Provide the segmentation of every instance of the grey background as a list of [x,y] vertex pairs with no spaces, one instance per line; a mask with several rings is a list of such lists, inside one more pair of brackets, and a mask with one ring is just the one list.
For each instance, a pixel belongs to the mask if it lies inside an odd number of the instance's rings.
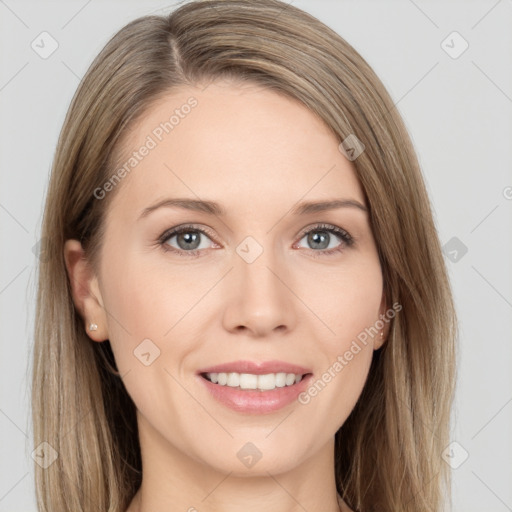
[[[363,55],[384,82],[404,118],[420,158],[442,243],[447,245],[446,256],[460,320],[460,360],[452,439],[455,443],[443,455],[454,467],[454,512],[500,512],[512,509],[512,341],[512,279],[511,275],[512,247],[512,0],[466,1],[389,0],[377,2],[349,0],[296,0],[292,3],[315,15],[338,32]],[[0,237],[0,512],[35,511],[31,454],[33,449],[29,410],[29,361],[33,339],[36,258],[32,248],[38,242],[44,195],[57,138],[71,97],[89,64],[113,33],[139,15],[168,12],[171,2],[85,1],[36,2],[0,0]],[[56,51],[44,60],[30,45],[45,30],[59,43]],[[455,30],[470,44],[467,50],[455,59],[445,51],[458,52],[462,45],[453,35],[442,43]]]

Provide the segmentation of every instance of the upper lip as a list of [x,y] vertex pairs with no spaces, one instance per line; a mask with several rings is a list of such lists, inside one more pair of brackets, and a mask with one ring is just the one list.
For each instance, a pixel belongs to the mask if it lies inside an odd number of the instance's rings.
[[239,360],[220,364],[202,369],[198,371],[199,374],[208,373],[247,373],[259,375],[274,373],[290,373],[303,375],[311,372],[311,370],[298,365],[292,364],[282,361],[274,360],[261,362],[245,360]]

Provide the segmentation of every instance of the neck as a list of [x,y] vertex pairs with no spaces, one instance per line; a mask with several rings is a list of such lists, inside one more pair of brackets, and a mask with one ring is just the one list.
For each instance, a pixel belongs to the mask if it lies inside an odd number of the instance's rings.
[[142,484],[126,512],[150,512],[156,510],[181,510],[189,512],[211,512],[215,511],[232,512],[243,510],[247,512],[260,512],[263,508],[277,512],[350,512],[337,493],[334,472],[334,438],[308,458],[286,471],[273,474],[268,460],[267,466],[255,464],[253,476],[232,471],[226,473],[191,457],[171,444],[151,428],[145,420],[139,416],[139,431],[143,470]]

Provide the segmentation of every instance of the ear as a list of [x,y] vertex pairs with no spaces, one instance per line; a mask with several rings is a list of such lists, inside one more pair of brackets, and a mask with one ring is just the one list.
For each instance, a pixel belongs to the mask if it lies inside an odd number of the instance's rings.
[[[87,260],[83,249],[79,241],[70,239],[65,242],[64,247],[64,257],[72,292],[73,301],[84,322],[84,328],[89,337],[94,341],[100,342],[108,340],[107,317],[100,291],[97,278],[92,268]],[[90,329],[91,324],[97,325],[97,329],[93,330]]]
[[375,337],[374,344],[374,350],[378,350],[383,346],[387,339],[389,334],[390,324],[389,319],[386,314],[388,308],[384,291],[383,290],[381,302],[379,309],[379,315],[378,320],[382,321],[385,324],[381,330],[382,334],[382,337],[380,333]]

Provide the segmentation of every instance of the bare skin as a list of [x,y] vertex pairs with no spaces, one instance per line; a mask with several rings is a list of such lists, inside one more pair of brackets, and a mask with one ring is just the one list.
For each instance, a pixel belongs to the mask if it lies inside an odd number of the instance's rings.
[[[299,202],[345,199],[367,206],[352,164],[340,151],[335,137],[313,113],[298,102],[253,85],[217,82],[204,89],[192,87],[176,90],[151,108],[135,126],[125,146],[130,153],[141,147],[155,128],[193,95],[198,104],[116,186],[115,195],[106,215],[106,231],[97,273],[88,265],[78,240],[66,241],[65,256],[75,302],[91,339],[99,343],[109,338],[125,387],[136,404],[143,465],[143,481],[127,512],[154,512],[168,510],[207,512],[215,511],[334,512],[351,510],[337,495],[334,474],[334,435],[354,408],[368,374],[372,356],[386,337],[374,336],[306,405],[297,401],[266,415],[239,413],[216,401],[199,381],[198,369],[235,360],[279,360],[307,367],[318,380],[366,327],[372,326],[386,310],[381,269],[367,211],[352,205],[299,215],[291,211]],[[145,209],[169,197],[216,201],[227,211],[224,216],[164,205],[141,217]],[[187,232],[200,238],[195,257],[178,234],[158,241],[167,229],[193,223]],[[247,468],[236,454],[250,441],[262,454],[257,463]],[[147,367],[133,352],[147,338],[152,359],[157,346],[160,355]],[[263,250],[250,264],[236,250],[247,237],[253,237],[249,251]],[[344,229],[353,240],[352,245],[338,235],[317,227],[321,223]],[[311,229],[327,242],[320,248],[304,233]],[[99,326],[94,332],[87,329],[91,321]]]

